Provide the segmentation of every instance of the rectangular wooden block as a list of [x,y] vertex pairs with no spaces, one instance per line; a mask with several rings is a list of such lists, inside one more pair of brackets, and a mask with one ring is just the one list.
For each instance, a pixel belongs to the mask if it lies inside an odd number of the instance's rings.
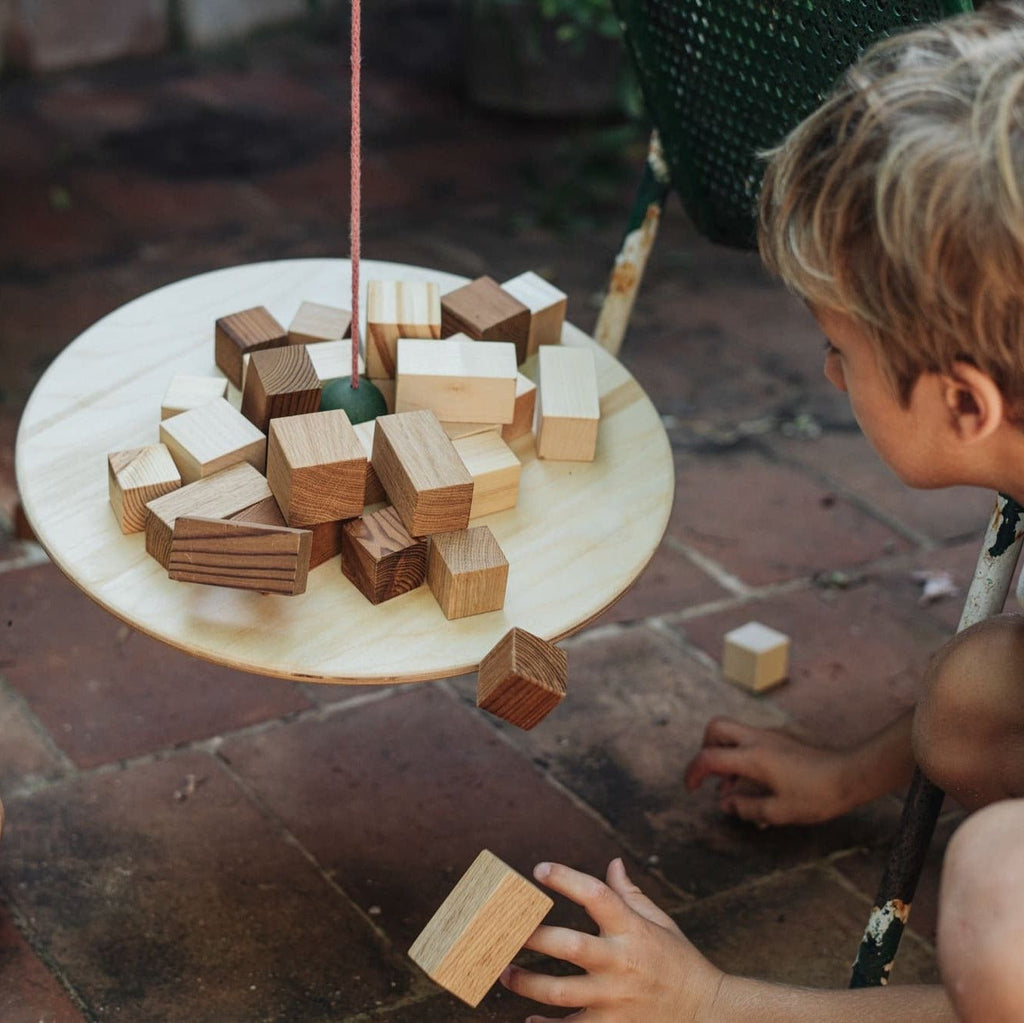
[[474,486],[470,515],[471,519],[515,507],[518,501],[519,487],[522,466],[517,456],[496,432],[486,432],[472,435],[452,441],[456,450],[473,478]]
[[285,527],[287,523],[274,497],[272,495],[234,514],[224,517],[229,520],[258,524]]
[[389,506],[345,523],[342,536],[342,571],[371,603],[376,605],[419,587],[425,581],[427,558],[427,539],[410,537],[394,508]]
[[500,434],[504,424],[492,423],[452,423],[441,421],[441,425],[447,435],[453,442],[460,439],[482,433],[493,433]]
[[750,622],[727,633],[724,638],[722,669],[724,677],[752,691],[760,692],[784,680],[788,674],[790,640],[785,634],[757,622]]
[[535,383],[523,374],[519,372],[517,379],[513,422],[502,426],[501,437],[507,442],[514,440],[531,432],[533,428],[535,413],[537,388]]
[[553,906],[553,900],[490,852],[484,849],[478,856],[411,946],[409,955],[434,981],[471,1006],[477,1005]]
[[567,692],[567,655],[560,648],[522,629],[512,628],[485,657],[479,666],[477,696],[477,706],[525,730],[531,729],[562,701]]
[[[339,521],[318,523],[305,527],[311,533],[311,546],[309,558],[309,570],[316,568],[340,554],[343,520]],[[278,526],[288,526],[274,496],[270,497],[232,516],[228,516],[228,520]]]
[[228,382],[226,378],[186,374],[176,374],[172,379],[161,404],[161,419],[165,419],[220,398],[227,398]]
[[527,356],[534,354],[541,344],[559,344],[567,309],[567,295],[534,272],[527,271],[501,284],[502,289],[525,305],[530,310],[530,322],[527,344]]
[[235,463],[245,461],[262,473],[266,467],[267,438],[259,429],[237,411],[226,398],[219,398],[161,422],[159,429],[160,441],[166,445],[181,474],[183,482],[190,483],[213,474]]
[[592,461],[595,457],[600,416],[599,393],[593,353],[584,348],[544,345],[538,351],[538,382],[536,424],[537,457],[557,460]]
[[285,330],[264,306],[259,306],[217,319],[215,323],[215,360],[218,367],[237,388],[242,388],[242,356],[258,350],[285,345],[287,341],[287,334]]
[[309,530],[195,516],[178,516],[173,527],[168,567],[169,577],[175,580],[286,595],[297,595],[306,591],[312,537]]
[[490,529],[485,525],[431,536],[427,569],[427,581],[444,614],[450,620],[500,610],[504,605],[509,565]]
[[303,300],[288,327],[288,344],[318,344],[324,342],[337,342],[351,335],[351,312],[343,309]]
[[364,506],[387,502],[388,498],[372,464],[372,456],[375,427],[375,421],[368,421],[354,424],[353,428],[367,457],[366,483],[364,497]]
[[530,308],[503,290],[491,277],[483,276],[442,296],[441,303],[441,335],[446,338],[459,332],[478,340],[513,342],[516,346],[517,362],[521,363],[526,359],[530,322]]
[[[327,341],[307,346],[307,353],[313,365],[314,370],[322,386],[331,380],[351,376],[352,368],[352,352],[351,341]],[[364,374],[365,366],[361,353],[358,357],[358,368],[360,375]]]
[[473,479],[434,414],[425,410],[378,417],[373,442],[372,463],[382,486],[410,534],[415,537],[464,528],[468,525],[473,493]]
[[289,345],[252,353],[246,373],[241,408],[242,414],[261,430],[266,432],[272,419],[317,412],[320,405],[322,386],[305,345]]
[[108,454],[108,486],[110,503],[119,526],[124,534],[142,531],[145,527],[146,515],[146,503],[181,487],[182,481],[179,471],[165,445],[157,444]]
[[396,346],[399,338],[437,339],[441,336],[440,289],[438,283],[418,281],[370,280],[367,286],[365,353],[367,372],[371,379],[394,378],[396,371]]
[[510,423],[514,419],[516,380],[518,375],[515,346],[507,342],[482,343],[475,341],[446,340],[424,341],[401,338],[398,343],[395,409],[400,412],[430,409],[440,421],[472,423]]

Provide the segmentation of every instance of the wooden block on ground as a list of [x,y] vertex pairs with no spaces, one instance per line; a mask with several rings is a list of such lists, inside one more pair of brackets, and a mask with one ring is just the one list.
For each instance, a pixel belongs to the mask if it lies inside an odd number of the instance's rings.
[[[351,376],[352,366],[352,356],[351,341],[327,341],[307,346],[306,350],[322,386],[331,380]],[[361,376],[364,372],[364,361],[362,355],[358,356],[358,368]]]
[[288,328],[288,344],[316,344],[324,342],[337,342],[351,335],[351,311],[308,301],[302,301]]
[[241,413],[260,429],[266,432],[272,419],[317,412],[319,408],[322,386],[305,345],[289,345],[282,347],[252,353],[246,374],[241,407]]
[[267,473],[271,489],[290,526],[305,526],[353,518],[362,512],[366,483],[366,455],[344,410],[329,410],[271,420],[268,444]]
[[161,404],[161,419],[166,419],[220,398],[226,398],[228,383],[226,378],[204,376],[185,374],[176,374],[172,379]]
[[430,539],[427,573],[427,582],[448,620],[499,610],[504,606],[509,564],[489,528],[484,525],[462,530],[434,535]]
[[181,515],[185,515],[225,519],[272,496],[267,479],[247,462],[241,462],[210,476],[205,477],[148,502],[146,524],[146,550],[167,569],[169,561],[174,522]]
[[533,729],[567,694],[567,655],[562,649],[522,629],[512,628],[485,657],[478,669],[477,706],[525,730]]
[[470,519],[515,507],[518,501],[519,487],[522,466],[517,456],[495,431],[476,434],[452,441],[456,450],[473,478],[474,485]]
[[517,362],[521,363],[526,359],[530,322],[530,309],[505,291],[491,277],[483,276],[446,294],[441,298],[441,322],[442,336],[446,338],[461,331],[476,340],[513,342],[516,346]]
[[538,354],[538,388],[536,402],[536,443],[538,457],[555,460],[591,461],[595,458],[600,416],[599,395],[594,355],[585,348],[546,345],[540,348]]
[[567,308],[567,295],[532,271],[527,271],[501,284],[502,289],[525,305],[530,310],[530,322],[527,344],[527,356],[534,354],[541,344],[559,344]]
[[441,336],[440,286],[434,282],[385,280],[370,280],[367,287],[365,351],[367,371],[372,380],[394,378],[396,370],[396,346],[399,338],[437,339]]
[[311,536],[309,530],[195,516],[178,516],[173,527],[168,567],[169,575],[173,580],[288,595],[305,593],[310,560]]
[[474,423],[486,422],[509,423],[514,419],[517,370],[515,346],[507,342],[482,343],[475,341],[446,340],[426,341],[402,338],[398,342],[395,408],[397,412],[431,409],[440,421]]
[[344,524],[342,536],[342,571],[371,603],[379,604],[419,587],[425,580],[427,557],[427,539],[410,537],[394,508],[389,506]]
[[491,853],[483,850],[444,901],[410,948],[409,955],[434,981],[471,1006],[477,1005],[553,906],[553,900]]
[[215,360],[218,367],[237,388],[242,388],[242,355],[259,350],[285,345],[287,341],[287,332],[262,305],[217,319],[215,325]]
[[220,398],[160,422],[160,441],[167,446],[186,484],[211,475],[235,463],[245,461],[261,472],[266,468],[267,438],[257,427],[235,409],[227,399]]
[[788,674],[790,639],[784,634],[758,622],[750,622],[727,633],[724,638],[722,673],[727,679],[755,692],[764,690],[784,680]]
[[183,480],[165,444],[157,444],[110,453],[108,457],[108,486],[110,503],[119,526],[124,534],[143,531],[146,520],[146,503],[181,487]]
[[472,478],[434,414],[425,410],[379,417],[375,422],[372,463],[381,484],[410,534],[415,537],[465,528],[468,524],[472,502],[473,484]]
[[517,379],[513,422],[504,425],[501,430],[501,436],[507,443],[532,431],[534,422],[537,389],[535,383],[523,374],[519,372]]

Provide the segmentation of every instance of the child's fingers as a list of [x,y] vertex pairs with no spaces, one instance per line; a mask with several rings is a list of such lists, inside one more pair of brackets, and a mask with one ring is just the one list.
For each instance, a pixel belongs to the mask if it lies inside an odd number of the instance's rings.
[[499,979],[503,986],[521,996],[548,1005],[565,1008],[578,1008],[586,1005],[593,992],[593,982],[589,976],[569,976],[563,977],[534,973],[513,964],[507,967],[502,973]]
[[675,930],[676,926],[673,920],[662,910],[630,879],[620,858],[616,858],[609,865],[607,879],[609,885],[623,900],[628,906],[645,919],[661,927]]
[[688,791],[696,790],[709,776],[733,776],[740,775],[764,784],[768,783],[763,774],[756,751],[748,747],[726,746],[712,746],[703,748],[689,763],[684,774],[684,784]]
[[597,878],[557,863],[540,863],[534,869],[534,876],[538,881],[583,907],[602,931],[620,931],[628,919],[630,911],[618,894]]
[[525,948],[571,963],[587,971],[600,970],[608,964],[610,958],[605,951],[605,943],[598,937],[568,928],[540,925],[524,944]]
[[759,729],[745,725],[733,719],[726,717],[717,716],[711,718],[706,726],[702,742],[703,746],[727,746],[738,745],[748,741],[759,733]]
[[767,827],[777,822],[773,812],[775,801],[772,796],[746,796],[735,792],[719,802],[720,809],[725,813],[733,815],[762,827]]

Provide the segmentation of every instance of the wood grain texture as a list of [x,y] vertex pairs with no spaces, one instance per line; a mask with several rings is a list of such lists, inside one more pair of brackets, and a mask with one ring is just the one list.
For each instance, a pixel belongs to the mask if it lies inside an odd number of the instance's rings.
[[108,454],[108,491],[110,504],[121,531],[126,534],[141,531],[145,528],[146,503],[181,487],[183,481],[166,445],[158,444]]
[[410,948],[409,955],[434,981],[471,1006],[477,1005],[553,906],[553,900],[487,850],[483,850],[452,890]]
[[535,353],[541,344],[559,344],[567,310],[568,295],[532,271],[527,271],[501,284],[502,289],[526,306],[531,313],[526,352],[527,357]]
[[[309,567],[311,571],[340,554],[343,521],[315,523],[307,527],[311,535],[311,546],[309,558]],[[247,522],[278,526],[288,526],[286,521],[275,498],[271,496],[227,518],[232,521]]]
[[[325,341],[319,343],[307,345],[306,350],[322,386],[330,380],[351,376],[352,362],[351,341]],[[363,357],[359,354],[358,367],[361,377],[366,372]]]
[[450,620],[501,610],[504,605],[510,564],[487,525],[435,535],[430,538],[427,572],[427,582],[446,618]]
[[532,729],[560,703],[567,691],[567,656],[564,650],[522,629],[512,628],[481,662],[478,675],[477,706],[525,730]]
[[370,280],[367,285],[365,355],[368,376],[372,379],[394,379],[396,372],[396,346],[399,338],[434,339],[441,337],[441,319],[440,286],[436,281]]
[[444,294],[441,299],[441,335],[446,338],[461,332],[476,340],[513,342],[516,346],[517,362],[521,363],[526,359],[530,324],[530,311],[528,307],[503,290],[493,278],[485,275],[468,284]]
[[288,345],[283,347],[252,352],[246,372],[241,407],[241,413],[263,432],[267,432],[271,420],[280,418],[317,412],[320,404],[322,384],[304,345]]
[[352,425],[367,458],[367,464],[364,497],[364,506],[387,502],[387,495],[372,465],[373,442],[375,430],[375,421],[370,420]]
[[532,432],[534,424],[537,388],[535,383],[521,372],[517,377],[513,418],[512,422],[503,426],[501,430],[502,439],[508,443]]
[[160,441],[166,445],[186,484],[216,473],[233,464],[245,461],[262,473],[266,468],[267,438],[261,430],[238,412],[227,399],[220,398],[162,421],[159,428]]
[[425,581],[427,558],[427,539],[410,537],[393,507],[388,506],[345,524],[342,533],[342,572],[372,604],[379,604],[418,588]]
[[538,355],[538,383],[536,425],[536,443],[538,458],[566,461],[592,461],[596,454],[600,416],[600,400],[593,354],[585,350],[560,346],[541,346]]
[[276,526],[288,526],[274,496],[270,496],[234,514],[224,517],[232,521],[247,522],[258,524]]
[[308,301],[303,301],[289,324],[287,338],[289,344],[314,344],[339,341],[351,335],[351,311],[336,307]]
[[242,388],[242,357],[255,351],[287,344],[287,332],[263,305],[215,319],[215,364],[238,389]]
[[453,441],[456,450],[473,479],[473,496],[470,511],[470,520],[515,507],[517,503],[522,466],[518,458],[501,436],[494,432],[485,432],[464,437]]
[[228,380],[222,377],[201,376],[190,374],[175,374],[165,394],[161,404],[161,419],[165,419],[205,404],[218,398],[226,398],[228,391]]

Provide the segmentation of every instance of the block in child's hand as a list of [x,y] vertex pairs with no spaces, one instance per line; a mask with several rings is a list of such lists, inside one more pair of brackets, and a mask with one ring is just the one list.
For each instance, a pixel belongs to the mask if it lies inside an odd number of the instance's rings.
[[521,363],[526,359],[530,324],[530,311],[527,306],[507,293],[491,277],[483,276],[467,284],[447,293],[441,298],[442,336],[446,338],[461,332],[476,340],[513,342],[516,346],[517,362]]
[[290,345],[283,347],[252,353],[246,373],[241,408],[242,414],[261,430],[266,432],[272,419],[317,412],[320,406],[322,384],[304,345]]
[[487,525],[432,536],[428,556],[427,581],[445,616],[450,620],[498,610],[504,606],[509,567],[508,561]]
[[181,487],[183,480],[165,444],[157,444],[110,453],[108,457],[108,486],[110,503],[120,528],[125,534],[142,531],[145,527],[146,503]]
[[600,418],[600,405],[595,363],[593,353],[584,348],[544,345],[538,351],[538,369],[539,375],[536,416],[536,441],[538,458],[554,460],[591,461],[595,458]]
[[525,730],[531,729],[559,704],[566,694],[567,680],[567,658],[564,651],[552,644],[519,628],[514,628],[488,653],[480,665],[478,676],[477,706]]
[[732,630],[725,635],[722,665],[722,671],[725,678],[753,691],[762,691],[784,680],[788,676],[790,639],[785,634],[757,622],[750,622],[740,627]]
[[529,308],[530,322],[526,352],[527,356],[534,354],[541,344],[559,344],[567,309],[567,295],[532,271],[527,271],[501,284],[502,289]]
[[218,367],[237,388],[242,388],[242,356],[255,351],[287,344],[287,332],[264,307],[260,306],[217,319],[215,326],[215,360]]
[[371,379],[394,379],[396,372],[396,346],[399,338],[437,339],[441,336],[440,289],[438,283],[418,281],[370,280],[367,286],[367,307],[365,349],[367,373]]
[[304,301],[300,305],[288,328],[288,344],[316,344],[324,342],[340,341],[351,334],[351,312],[343,309],[312,302]]
[[213,474],[235,463],[245,461],[261,472],[265,469],[267,438],[261,431],[233,407],[227,399],[219,398],[205,404],[162,421],[159,428],[160,439],[168,448],[181,473],[184,482],[189,483]]
[[226,398],[228,382],[225,378],[183,374],[176,374],[172,379],[161,404],[161,419],[166,419],[219,398]]
[[372,604],[379,604],[419,587],[425,580],[427,557],[427,538],[414,538],[409,535],[393,507],[389,506],[345,523],[342,534],[342,572]]

